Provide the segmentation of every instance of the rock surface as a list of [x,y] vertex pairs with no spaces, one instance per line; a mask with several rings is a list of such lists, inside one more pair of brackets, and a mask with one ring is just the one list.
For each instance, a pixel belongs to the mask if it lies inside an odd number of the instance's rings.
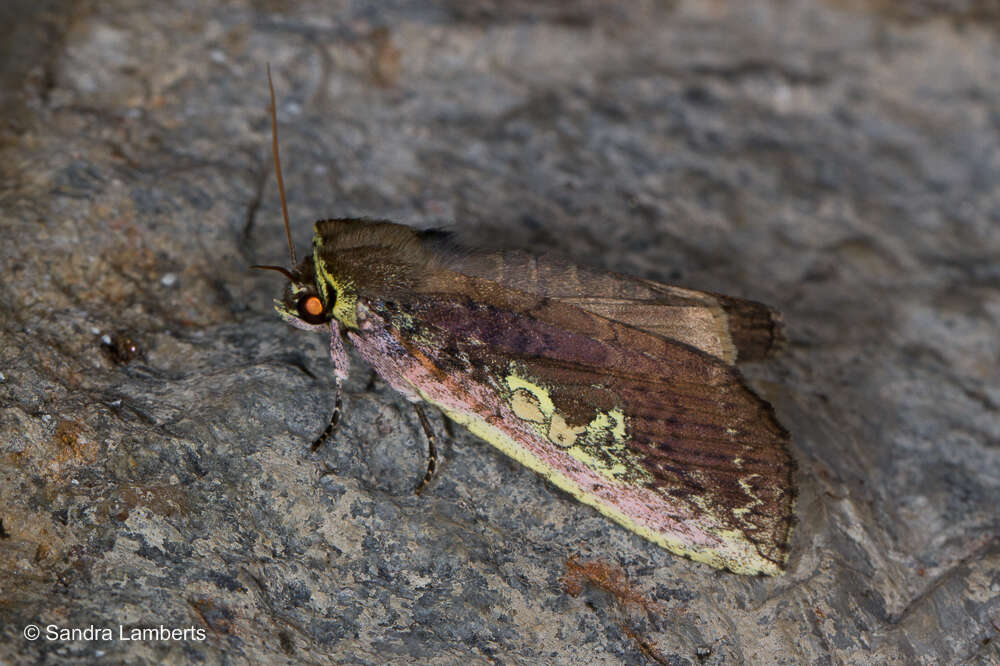
[[[6,663],[187,662],[321,663],[997,663],[1000,659],[1000,14],[987,3],[737,2],[285,2],[73,3],[7,2],[2,31],[0,171],[0,661]],[[780,578],[742,578],[675,557],[611,523],[467,433],[456,431],[436,483],[420,498],[411,493],[425,466],[425,442],[415,414],[355,356],[337,440],[314,454],[307,446],[329,417],[332,379],[323,338],[287,328],[270,309],[281,280],[246,268],[287,258],[270,156],[265,62],[275,73],[286,181],[297,243],[305,248],[313,219],[360,214],[457,229],[472,241],[556,251],[581,263],[768,302],[784,312],[792,341],[784,356],[746,371],[792,433],[802,487],[790,571]],[[205,639],[121,641],[118,627],[203,630]],[[111,640],[47,640],[47,627],[113,629]],[[38,641],[22,637],[29,623],[44,628]]]

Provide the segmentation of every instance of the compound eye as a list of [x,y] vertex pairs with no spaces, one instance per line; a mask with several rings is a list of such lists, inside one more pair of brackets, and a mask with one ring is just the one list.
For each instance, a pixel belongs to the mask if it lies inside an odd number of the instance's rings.
[[316,294],[303,296],[299,301],[297,309],[300,318],[307,323],[312,324],[321,324],[327,321],[327,318],[323,304],[320,298]]

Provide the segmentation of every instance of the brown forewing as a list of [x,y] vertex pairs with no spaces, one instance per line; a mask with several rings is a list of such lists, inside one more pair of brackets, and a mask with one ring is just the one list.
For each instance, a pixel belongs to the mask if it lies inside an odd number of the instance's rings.
[[574,425],[585,425],[597,410],[622,409],[627,419],[628,447],[642,470],[645,485],[695,508],[707,503],[729,528],[738,530],[767,558],[782,566],[786,558],[794,504],[794,464],[788,449],[789,436],[777,421],[770,405],[752,393],[737,371],[723,360],[686,344],[620,323],[561,301],[514,290],[495,282],[441,271],[427,280],[422,293],[412,293],[381,314],[391,318],[401,310],[414,329],[405,338],[434,356],[463,356],[478,379],[499,386],[514,362],[549,388],[555,406]]

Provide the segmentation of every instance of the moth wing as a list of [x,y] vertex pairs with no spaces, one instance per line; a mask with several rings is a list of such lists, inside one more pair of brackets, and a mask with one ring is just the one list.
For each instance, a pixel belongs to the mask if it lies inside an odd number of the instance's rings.
[[589,269],[544,256],[536,256],[518,250],[486,254],[463,255],[456,259],[452,268],[460,273],[493,281],[512,289],[557,300],[624,324],[696,347],[729,363],[759,360],[769,355],[784,342],[784,331],[780,314],[766,305],[753,301],[679,287],[620,274]]
[[[748,389],[738,372],[724,360],[686,344],[635,328],[560,301],[508,289],[494,282],[453,275],[440,282],[448,288],[436,293],[415,293],[393,307],[402,309],[408,330],[399,341],[441,377],[463,376],[448,392],[480,396],[485,389],[498,398],[502,410],[486,400],[442,407],[449,415],[479,434],[587,503],[669,550],[741,573],[778,573],[784,568],[793,516],[794,485],[788,433],[777,422],[771,406]],[[504,431],[504,422],[513,418],[533,434],[530,452],[516,434]],[[424,397],[441,406],[430,389],[421,388]],[[572,472],[583,464],[583,474]]]

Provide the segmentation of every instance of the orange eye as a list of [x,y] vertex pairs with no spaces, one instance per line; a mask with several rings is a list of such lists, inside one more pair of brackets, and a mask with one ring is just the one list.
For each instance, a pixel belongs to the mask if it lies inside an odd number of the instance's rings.
[[302,297],[299,301],[297,307],[299,317],[308,324],[320,324],[326,322],[328,318],[321,299],[316,294],[310,294]]
[[323,305],[320,299],[316,296],[311,296],[305,300],[303,307],[305,311],[314,316],[322,315],[323,309]]

